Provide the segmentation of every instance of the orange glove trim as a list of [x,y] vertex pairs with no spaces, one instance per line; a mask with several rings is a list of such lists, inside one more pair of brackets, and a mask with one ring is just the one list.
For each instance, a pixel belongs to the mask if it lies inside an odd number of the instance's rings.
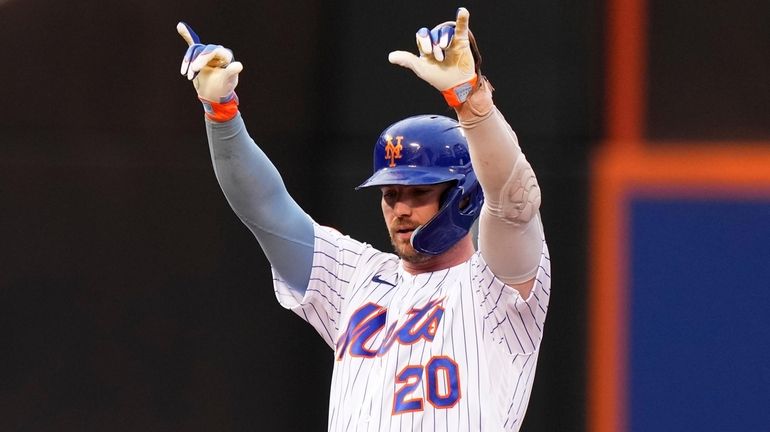
[[478,79],[478,75],[474,74],[470,80],[448,89],[441,92],[448,104],[452,107],[457,107],[461,105],[466,101],[469,94],[476,86]]
[[201,98],[199,98],[204,108],[206,118],[216,122],[225,122],[234,118],[237,114],[239,101],[237,96],[234,92],[232,97],[228,102],[218,103]]

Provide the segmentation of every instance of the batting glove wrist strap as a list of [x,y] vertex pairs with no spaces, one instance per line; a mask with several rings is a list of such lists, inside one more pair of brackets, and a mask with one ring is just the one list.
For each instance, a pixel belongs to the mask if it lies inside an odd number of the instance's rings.
[[441,92],[448,104],[452,107],[457,107],[463,104],[467,99],[472,90],[476,88],[478,77],[475,73],[470,80],[448,89],[444,90]]
[[236,116],[238,112],[238,107],[239,101],[237,96],[234,91],[230,96],[230,97],[220,102],[215,102],[199,97],[204,109],[206,118],[212,121],[219,122],[225,122],[230,120]]
[[494,88],[485,76],[480,76],[477,85],[471,92],[464,103],[458,106],[454,107],[459,122],[465,128],[469,128],[474,127],[478,123],[489,117],[493,111],[494,105],[492,95]]

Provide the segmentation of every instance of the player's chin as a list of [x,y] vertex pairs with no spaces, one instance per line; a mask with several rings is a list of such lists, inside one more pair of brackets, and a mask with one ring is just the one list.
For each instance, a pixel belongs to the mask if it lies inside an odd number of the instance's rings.
[[397,255],[404,261],[414,264],[422,263],[427,261],[432,257],[429,255],[423,254],[415,250],[409,241],[400,240],[391,236],[392,244]]

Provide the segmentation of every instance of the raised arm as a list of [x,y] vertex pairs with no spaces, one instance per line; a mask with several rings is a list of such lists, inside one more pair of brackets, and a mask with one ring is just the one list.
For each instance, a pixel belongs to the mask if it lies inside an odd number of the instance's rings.
[[479,249],[496,276],[516,289],[526,298],[531,291],[543,248],[544,238],[539,216],[540,192],[534,172],[521,151],[515,134],[493,103],[491,86],[479,72],[480,57],[468,25],[470,13],[464,8],[459,8],[456,21],[444,22],[431,30],[421,29],[416,34],[419,56],[403,51],[392,52],[389,57],[390,62],[410,69],[441,92],[450,106],[454,107],[469,144],[473,167],[484,192],[485,201],[479,225]]
[[192,81],[204,108],[207,133],[215,175],[229,203],[238,217],[254,234],[275,271],[293,289],[302,295],[307,287],[311,270],[313,254],[314,230],[312,220],[289,195],[277,170],[265,154],[252,140],[238,111],[238,99],[234,91],[243,67],[240,62],[233,61],[233,55],[230,50],[218,45],[203,45],[189,26],[180,22],[176,29],[189,45],[182,63],[181,73]]

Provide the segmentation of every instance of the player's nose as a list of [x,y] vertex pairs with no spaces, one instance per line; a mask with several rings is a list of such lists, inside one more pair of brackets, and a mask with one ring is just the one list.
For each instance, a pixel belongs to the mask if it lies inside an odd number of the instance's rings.
[[399,217],[407,216],[411,215],[412,209],[408,202],[401,199],[395,201],[393,206],[393,210],[396,216]]

